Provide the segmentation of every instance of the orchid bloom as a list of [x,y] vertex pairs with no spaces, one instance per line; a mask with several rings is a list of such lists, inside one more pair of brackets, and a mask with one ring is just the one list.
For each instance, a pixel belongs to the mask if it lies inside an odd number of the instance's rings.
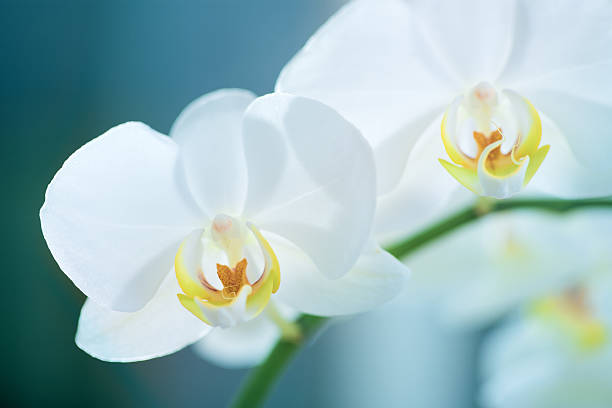
[[369,237],[375,204],[375,171],[371,149],[358,130],[332,109],[314,100],[282,94],[272,94],[258,98],[244,90],[220,90],[197,99],[180,114],[167,137],[141,123],[119,124],[73,153],[49,184],[40,216],[44,237],[60,268],[88,298],[83,307],[76,337],[77,345],[92,356],[109,361],[136,361],[169,354],[204,337],[212,328],[234,328],[266,314],[271,297],[301,312],[324,315],[360,312],[390,299],[400,288],[404,270],[399,262],[372,243]]
[[528,183],[530,191],[568,198],[611,195],[612,185],[609,181],[612,163],[609,157],[612,123],[612,90],[609,76],[612,71],[612,3],[601,0],[588,0],[580,2],[545,0],[462,1],[444,0],[357,0],[351,2],[332,17],[284,68],[277,82],[277,90],[313,97],[335,108],[362,131],[374,149],[380,197],[375,224],[379,239],[392,239],[415,227],[461,197],[461,185],[480,195],[504,198],[522,191]]
[[568,407],[597,408],[612,405],[612,394],[609,385],[612,363],[612,346],[610,334],[612,327],[612,311],[609,294],[612,287],[612,276],[609,269],[600,272],[571,288],[539,299],[530,304],[524,312],[508,323],[495,330],[485,344],[483,362],[484,383],[481,392],[481,400],[484,407],[538,407],[547,408]]
[[609,248],[609,232],[612,227],[612,217],[606,213],[586,211],[573,214],[560,221],[558,215],[527,212],[491,215],[480,222],[470,225],[466,229],[434,243],[412,257],[410,263],[415,272],[412,277],[411,289],[407,291],[407,298],[418,295],[435,298],[441,315],[447,324],[463,327],[476,328],[491,324],[526,302],[555,290],[561,290],[571,286],[587,273],[603,264],[612,263]]

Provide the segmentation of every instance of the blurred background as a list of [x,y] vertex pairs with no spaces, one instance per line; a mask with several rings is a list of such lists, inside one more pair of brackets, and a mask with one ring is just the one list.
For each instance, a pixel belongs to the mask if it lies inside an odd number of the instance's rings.
[[[38,214],[47,184],[66,158],[77,148],[116,124],[137,119],[166,134],[178,113],[192,100],[205,93],[223,87],[247,88],[261,95],[271,91],[280,69],[314,32],[343,3],[339,0],[177,1],[59,1],[3,0],[0,4],[0,79],[3,183],[2,218],[3,309],[1,402],[4,407],[72,406],[115,407],[223,406],[228,402],[247,370],[228,370],[208,364],[187,349],[169,357],[128,365],[105,363],[91,358],[75,346],[74,337],[78,316],[84,297],[58,268],[47,249],[40,230]],[[336,323],[302,352],[279,383],[267,407],[369,407],[377,401],[387,407],[472,407],[475,403],[478,332],[467,334],[455,333],[436,324],[429,307],[416,302],[393,314],[386,311]],[[363,336],[371,331],[386,336]]]

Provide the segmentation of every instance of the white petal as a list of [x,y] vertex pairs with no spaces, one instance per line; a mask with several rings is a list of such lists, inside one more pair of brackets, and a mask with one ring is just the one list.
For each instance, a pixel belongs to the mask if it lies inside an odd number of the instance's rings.
[[49,185],[40,214],[43,234],[52,253],[60,267],[81,291],[98,303],[113,310],[134,311],[139,309],[153,296],[173,262],[173,257],[181,241],[195,226],[203,224],[206,219],[188,193],[177,164],[178,148],[172,140],[139,123],[127,123],[113,128],[76,151],[64,164]]
[[223,89],[205,95],[195,100],[184,109],[172,126],[170,135],[180,146],[181,161],[184,166],[189,186],[198,202],[211,218],[218,213],[239,214],[242,207],[246,190],[246,171],[243,158],[242,143],[242,117],[247,107],[256,97],[250,91],[236,89]]
[[517,4],[513,44],[513,48],[509,58],[509,62],[499,81],[507,87],[516,90],[523,95],[522,84],[526,82],[538,83],[542,76],[563,71],[569,72],[575,69],[612,59],[612,31],[609,24],[612,19],[612,4],[605,0],[592,0],[581,2],[579,8],[573,0],[542,0],[538,1],[520,0]]
[[[565,133],[561,132],[558,126],[547,117],[541,113],[542,125],[542,145],[548,144],[552,147],[527,188],[531,190],[565,198],[581,198],[612,195],[612,183],[610,183],[610,172],[595,169],[588,167],[588,163],[582,163],[578,161],[572,149],[567,143]],[[604,147],[600,150],[607,151]]]
[[493,81],[499,76],[507,61],[513,44],[516,4],[515,0],[500,0],[496,1],[476,0],[451,1],[446,0],[414,1],[414,8],[418,16],[424,39],[423,47],[431,47],[445,66],[465,87],[472,86],[481,81]]
[[344,275],[355,262],[369,234],[375,205],[375,171],[371,149],[357,130],[332,109],[314,100],[283,94],[273,94],[257,99],[245,114],[244,137],[249,183],[244,216],[261,229],[273,232],[287,238],[307,253],[325,275],[336,277]]
[[[253,366],[259,364],[266,358],[281,336],[280,330],[268,317],[265,311],[252,320],[240,324],[234,327],[226,329],[216,328],[203,339],[194,345],[193,350],[203,358],[220,366],[228,368],[240,368]],[[286,317],[291,320],[296,317],[295,313],[291,313]]]
[[82,308],[76,339],[77,346],[94,357],[105,361],[122,362],[130,362],[150,359],[173,353],[202,338],[211,328],[203,323],[179,304],[176,294],[181,292],[173,272],[170,272],[156,294],[146,306],[137,312],[128,313],[112,311],[96,303],[88,298]]
[[355,266],[344,276],[338,279],[331,280],[321,274],[304,253],[294,246],[278,237],[270,236],[270,242],[276,252],[279,259],[281,271],[281,281],[280,288],[275,296],[284,303],[304,313],[326,316],[333,316],[358,313],[369,310],[390,300],[402,289],[403,282],[408,272],[406,267],[389,254],[370,242]]
[[[352,1],[325,24],[283,70],[277,82],[276,90],[313,97],[335,108],[362,131],[375,150],[378,173],[378,184],[379,194],[387,192],[396,185],[404,168],[406,158],[420,133],[454,96],[458,87],[455,81],[451,80],[437,57],[426,43],[420,28],[419,17],[407,2],[396,0]],[[378,155],[393,154],[393,161],[388,161]]]
[[556,75],[554,80],[550,77],[543,79],[525,91],[525,95],[561,130],[580,164],[594,171],[604,171],[612,175],[612,162],[609,153],[612,148],[612,139],[610,135],[612,127],[612,85],[609,79],[612,68],[612,62],[609,63]]

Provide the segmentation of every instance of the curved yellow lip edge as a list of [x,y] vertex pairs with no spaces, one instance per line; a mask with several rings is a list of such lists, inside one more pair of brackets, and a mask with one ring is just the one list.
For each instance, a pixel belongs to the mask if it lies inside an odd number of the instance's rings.
[[[190,297],[183,294],[177,294],[180,303],[188,310],[198,318],[208,325],[213,326],[215,325],[206,317],[204,310],[208,309],[212,311],[216,309],[231,307],[236,302],[240,299],[241,292],[233,299],[232,299],[225,304],[219,305],[205,300],[198,297]],[[244,285],[240,292],[247,290],[251,291],[251,287]]]
[[490,153],[494,150],[502,145],[503,141],[501,139],[500,141],[494,142],[490,144],[482,151],[478,161],[477,168],[477,172],[480,171],[484,172],[488,176],[495,179],[501,180],[515,175],[521,168],[524,163],[524,157],[519,159],[517,164],[512,163],[512,165],[508,166],[501,171],[497,173],[497,174],[489,170],[486,166],[486,161]]
[[[231,306],[237,299],[224,299],[219,295],[213,293],[194,281],[184,262],[184,249],[185,241],[179,248],[175,257],[175,271],[178,283],[184,293],[176,295],[183,306],[193,314],[208,325],[212,325],[203,312],[201,308],[215,308]],[[256,227],[249,222],[248,226],[254,234],[262,250],[265,261],[264,271],[261,278],[251,286],[253,291],[247,298],[247,312],[250,318],[254,318],[266,307],[272,294],[278,290],[280,283],[280,266],[276,255],[267,241]]]
[[535,108],[528,99],[521,96],[519,96],[527,108],[527,111],[531,120],[531,125],[527,134],[517,148],[516,155],[519,159],[525,156],[534,154],[540,145],[542,132],[542,126],[540,116]]
[[187,295],[193,297],[207,298],[208,294],[207,290],[199,283],[194,280],[190,274],[184,262],[184,250],[187,239],[181,243],[181,244],[175,256],[174,264],[175,268],[175,274],[179,285],[182,291]]
[[194,315],[208,325],[213,327],[213,325],[206,317],[202,311],[199,305],[204,303],[201,299],[197,297],[190,297],[184,294],[177,294],[178,299],[181,304],[184,307]]
[[582,350],[589,351],[597,349],[606,343],[608,338],[608,334],[605,326],[600,321],[588,316],[579,316],[568,310],[556,297],[548,297],[535,302],[532,305],[530,310],[532,314],[556,326],[570,336]]
[[530,155],[530,160],[528,166],[526,170],[525,177],[523,183],[524,187],[528,184],[536,173],[540,166],[543,162],[549,151],[551,145],[544,145],[535,152],[534,154]]
[[266,265],[265,266],[264,273],[268,272],[273,280],[273,286],[272,293],[276,293],[280,285],[280,267],[279,262],[273,250],[267,240],[263,236],[259,230],[251,223],[247,223],[247,225],[251,230],[255,236],[261,248],[264,255]]
[[440,164],[447,170],[450,175],[454,178],[461,184],[476,194],[481,194],[480,184],[478,179],[476,170],[462,167],[458,166],[447,161],[443,159],[439,159]]
[[527,134],[516,150],[516,156],[519,160],[526,156],[530,158],[523,183],[525,187],[531,180],[543,162],[550,149],[550,145],[546,145],[539,147],[541,141],[542,131],[542,126],[541,119],[537,111],[531,102],[526,98],[516,94],[521,99],[525,106],[531,120],[531,125]]
[[[452,138],[449,134],[447,130],[447,125],[449,113],[455,115],[458,108],[458,104],[461,102],[462,98],[459,98],[453,102],[444,113],[441,124],[441,136],[444,147],[451,160],[457,164],[468,167],[469,168],[473,167],[472,163],[466,159],[465,155],[457,148]],[[451,109],[453,110],[451,113]]]

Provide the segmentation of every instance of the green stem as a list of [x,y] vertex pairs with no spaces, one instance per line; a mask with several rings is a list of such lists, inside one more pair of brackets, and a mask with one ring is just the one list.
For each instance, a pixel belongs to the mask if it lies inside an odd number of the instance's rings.
[[[530,209],[560,213],[583,208],[607,208],[612,209],[612,196],[607,198],[570,200],[550,199],[525,199],[497,200],[482,198],[472,205],[454,213],[427,227],[405,239],[387,248],[388,252],[398,258],[405,257],[420,248],[462,226],[493,213],[519,209]],[[302,315],[296,322],[302,333],[301,341],[293,341],[282,339],[275,346],[266,360],[259,366],[252,369],[239,391],[231,406],[235,408],[248,407],[252,408],[261,406],[277,380],[301,346],[316,334],[324,325],[328,318],[306,315]]]
[[301,338],[298,342],[284,339],[279,340],[266,360],[260,365],[252,369],[232,403],[230,407],[239,408],[252,408],[260,406],[264,403],[267,396],[277,379],[284,370],[296,353],[300,350],[301,346],[314,336],[324,325],[328,318],[309,315],[302,315],[296,322],[301,330]]
[[408,255],[425,245],[455,230],[460,227],[492,213],[521,209],[530,209],[551,212],[562,213],[585,208],[612,208],[612,200],[609,196],[605,198],[568,200],[554,199],[524,199],[498,200],[482,198],[472,205],[448,216],[409,237],[386,248],[387,251],[399,259]]

